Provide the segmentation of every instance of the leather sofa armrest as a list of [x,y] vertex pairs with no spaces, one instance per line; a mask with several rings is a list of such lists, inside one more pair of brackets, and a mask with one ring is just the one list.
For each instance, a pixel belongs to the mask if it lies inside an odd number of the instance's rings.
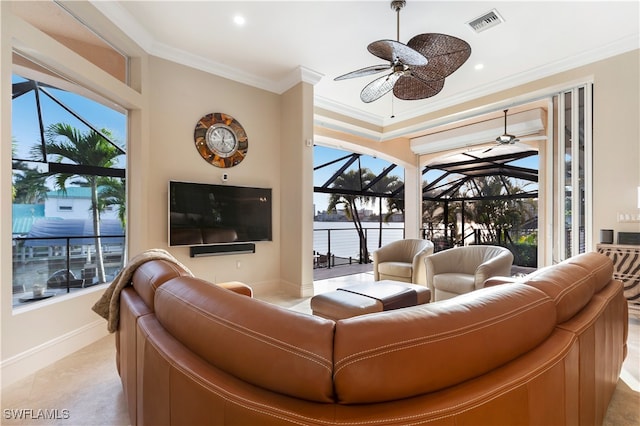
[[254,296],[253,295],[252,288],[244,283],[236,281],[230,281],[232,282],[217,283],[216,285],[223,288],[227,289],[236,293],[250,297]]

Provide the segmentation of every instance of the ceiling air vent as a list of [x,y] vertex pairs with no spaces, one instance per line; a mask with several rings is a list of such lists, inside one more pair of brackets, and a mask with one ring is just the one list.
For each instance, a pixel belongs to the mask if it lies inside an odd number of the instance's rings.
[[504,20],[497,11],[498,10],[494,9],[489,12],[467,23],[474,31],[478,33],[484,31],[497,25],[505,21]]

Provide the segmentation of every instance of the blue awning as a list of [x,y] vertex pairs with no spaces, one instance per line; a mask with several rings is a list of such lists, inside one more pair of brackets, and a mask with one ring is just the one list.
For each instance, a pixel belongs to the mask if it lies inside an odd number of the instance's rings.
[[[92,220],[78,219],[67,219],[63,220],[47,219],[40,219],[35,221],[26,237],[28,238],[45,237],[42,239],[27,239],[24,244],[31,247],[38,246],[67,245],[67,241],[66,237],[86,237],[88,238],[71,238],[68,243],[72,246],[79,245],[92,245],[95,241],[93,237],[95,233],[93,229],[93,225]],[[100,226],[101,240],[102,244],[124,244],[124,231],[119,220],[111,219],[105,219],[100,222]],[[56,237],[64,237],[66,238],[54,238]]]
[[45,217],[44,210],[44,204],[12,204],[12,233],[14,236],[27,234],[34,222]]

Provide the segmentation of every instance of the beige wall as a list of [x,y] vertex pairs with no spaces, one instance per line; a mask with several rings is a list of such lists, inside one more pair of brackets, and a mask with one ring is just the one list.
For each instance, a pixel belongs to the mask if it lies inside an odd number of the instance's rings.
[[594,147],[594,178],[593,182],[594,194],[594,241],[599,243],[599,229],[613,229],[617,232],[640,232],[640,221],[635,223],[618,223],[617,213],[639,214],[637,188],[640,184],[640,50],[636,51],[585,67],[585,71],[591,71],[594,76],[594,129],[593,133]]
[[[281,153],[280,96],[152,56],[149,61],[149,113],[150,117],[148,163],[144,169],[138,171],[146,181],[142,202],[146,203],[147,216],[130,216],[130,228],[145,227],[147,236],[141,247],[167,249],[196,275],[213,282],[236,280],[245,282],[254,287],[279,283],[280,275],[279,257],[280,251],[280,188]],[[168,247],[167,226],[167,188],[169,180],[222,184],[222,173],[229,174],[227,184],[232,185],[273,188],[273,242],[256,242],[256,254],[232,255],[190,258],[188,247]],[[249,144],[246,158],[235,167],[223,169],[212,165],[203,159],[195,148],[193,136],[196,123],[203,115],[220,111],[232,116],[241,123],[248,135]],[[134,161],[130,168],[138,167]],[[130,203],[137,204],[135,197]]]

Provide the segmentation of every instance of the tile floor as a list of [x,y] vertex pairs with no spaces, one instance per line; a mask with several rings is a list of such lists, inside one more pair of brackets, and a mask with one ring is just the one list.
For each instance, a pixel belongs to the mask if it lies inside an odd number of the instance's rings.
[[[0,425],[83,425],[120,426],[129,424],[127,410],[115,364],[114,336],[108,336],[4,389],[2,393]],[[640,425],[640,319],[630,319],[629,354],[624,364],[620,382],[612,399],[604,426]],[[316,293],[333,290],[345,282],[362,282],[373,281],[373,274],[369,272],[343,277],[337,277],[315,282]],[[256,294],[257,298],[296,310],[310,313],[309,298],[294,298],[278,294],[266,296]]]

